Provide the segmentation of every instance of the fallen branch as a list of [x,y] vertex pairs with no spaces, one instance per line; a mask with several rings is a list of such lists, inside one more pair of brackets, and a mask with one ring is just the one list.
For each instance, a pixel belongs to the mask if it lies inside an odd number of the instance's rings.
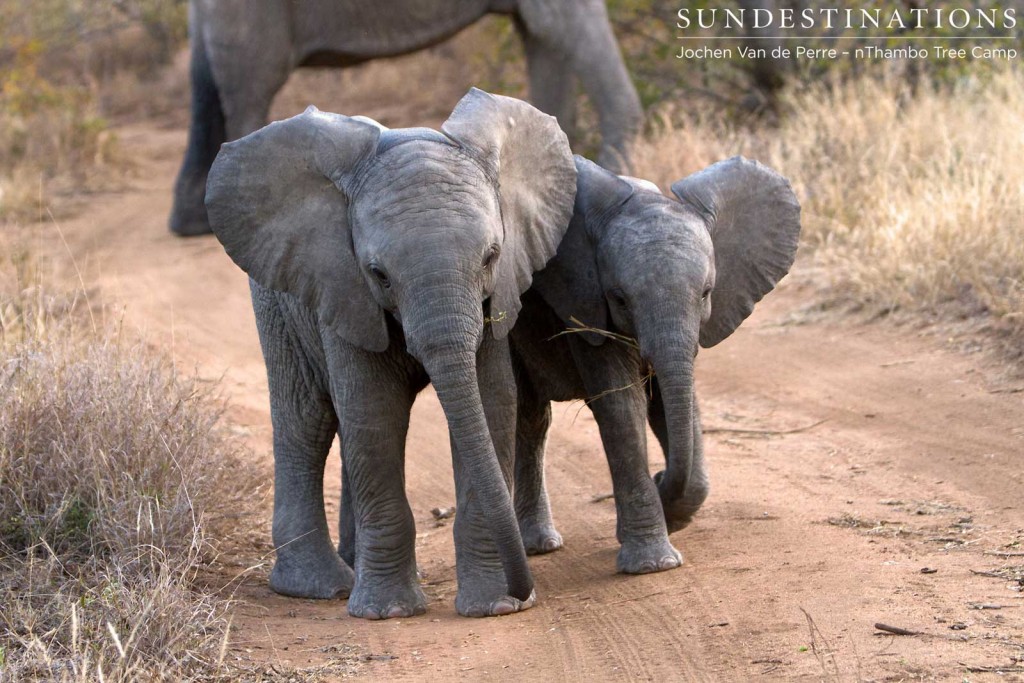
[[987,393],[994,394],[1011,394],[1024,393],[1024,387],[1010,387],[1008,388],[992,389]]
[[603,494],[598,494],[592,497],[591,500],[592,503],[599,503],[614,498],[614,493],[607,493]]
[[970,569],[969,571],[973,574],[985,577],[993,578],[1004,579],[1008,580],[1004,575],[996,572],[986,571],[982,571]]
[[964,667],[968,672],[977,673],[1019,673],[1024,672],[1024,666],[1015,665],[1007,666],[991,666],[969,665],[959,661],[958,664]]
[[805,426],[784,430],[766,430],[735,428],[711,427],[702,429],[703,434],[718,433],[746,434],[766,436],[779,435],[788,435],[807,431],[828,421],[826,418]]
[[984,551],[984,554],[987,555],[1001,557],[1024,557],[1024,552],[1016,551]]
[[881,623],[875,623],[874,626],[877,630],[900,636],[910,636],[925,635],[920,632],[910,630]]

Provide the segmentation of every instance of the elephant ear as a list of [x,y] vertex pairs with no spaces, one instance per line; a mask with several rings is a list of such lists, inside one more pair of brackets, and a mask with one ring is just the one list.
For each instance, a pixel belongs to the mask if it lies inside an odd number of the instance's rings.
[[530,287],[534,273],[542,268],[554,255],[571,219],[576,183],[576,171],[567,138],[554,118],[517,99],[493,95],[473,87],[462,99],[441,130],[482,164],[496,182],[504,230],[504,239],[497,269],[494,292],[491,298],[492,333],[496,339],[505,336],[514,324],[521,306],[520,295]]
[[795,258],[800,231],[800,205],[787,179],[760,163],[737,156],[718,163],[673,184],[672,193],[702,216],[714,244],[716,281],[711,297],[711,316],[701,327],[699,340],[702,347],[711,347],[728,337],[751,313],[755,304],[787,273]]
[[[567,325],[574,326],[573,318],[594,329],[608,329],[608,310],[598,273],[595,244],[618,210],[634,193],[634,187],[624,179],[580,156],[576,156],[577,188],[572,222],[553,260],[535,276],[534,287],[545,301]],[[607,339],[604,335],[582,332],[583,338],[596,347]]]
[[233,261],[255,281],[267,288],[293,295],[317,314],[320,321],[351,343],[371,351],[384,351],[389,344],[384,312],[376,303],[355,257],[350,230],[346,187],[351,186],[356,166],[374,156],[382,126],[310,108],[300,115],[269,125],[221,148],[208,177],[206,201],[212,229]]

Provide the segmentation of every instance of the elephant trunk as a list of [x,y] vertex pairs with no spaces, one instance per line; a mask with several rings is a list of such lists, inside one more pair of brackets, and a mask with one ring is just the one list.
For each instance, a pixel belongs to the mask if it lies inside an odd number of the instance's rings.
[[411,316],[403,316],[409,350],[425,367],[444,411],[453,443],[466,470],[486,523],[498,550],[511,597],[527,601],[533,593],[533,582],[512,504],[509,488],[499,463],[483,407],[478,380],[476,351],[483,326],[483,312],[479,301],[469,292],[454,297],[449,288],[425,296],[428,304]]
[[[660,404],[664,412],[664,421],[667,440],[665,469],[655,475],[668,527],[672,531],[686,525],[702,504],[707,494],[707,484],[702,467],[696,461],[702,457],[699,428],[694,395],[694,362],[697,345],[696,332],[688,333],[684,324],[682,333],[679,326],[651,337],[641,334],[641,338],[655,338],[650,353],[644,355],[650,360],[657,378]],[[667,317],[660,320],[659,327],[666,327]]]

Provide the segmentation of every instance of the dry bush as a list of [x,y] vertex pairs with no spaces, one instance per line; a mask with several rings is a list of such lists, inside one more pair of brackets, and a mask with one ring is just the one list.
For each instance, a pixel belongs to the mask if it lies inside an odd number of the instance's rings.
[[45,680],[219,680],[233,677],[224,661],[228,640],[227,600],[195,588],[196,573],[217,554],[215,544],[252,529],[251,512],[261,501],[259,481],[241,461],[240,446],[225,435],[218,421],[220,401],[145,347],[128,342],[83,311],[86,303],[73,296],[49,296],[43,292],[28,255],[12,250],[17,256],[0,269],[0,681]]
[[702,112],[684,114],[684,125],[666,124],[643,144],[639,157],[640,173],[667,187],[671,182],[722,158],[741,153],[762,160],[791,179],[803,204],[803,239],[830,285],[829,298],[876,312],[903,310],[945,310],[967,315],[988,314],[1010,329],[1024,334],[1024,166],[1019,162],[1024,156],[1024,75],[1018,70],[1008,70],[984,79],[967,79],[949,87],[920,88],[912,94],[902,79],[867,78],[816,87],[789,97],[786,115],[777,127],[736,128]]

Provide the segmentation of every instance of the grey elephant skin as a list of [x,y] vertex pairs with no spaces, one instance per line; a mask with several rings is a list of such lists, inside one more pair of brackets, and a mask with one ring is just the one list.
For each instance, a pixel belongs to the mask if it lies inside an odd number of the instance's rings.
[[532,101],[542,110],[557,117],[564,130],[572,131],[577,80],[581,83],[598,112],[603,143],[600,160],[610,167],[628,171],[629,148],[642,123],[641,104],[625,67],[602,0],[386,0],[382,2],[346,0],[190,0],[192,110],[187,151],[176,182],[169,225],[172,232],[182,236],[207,234],[210,230],[203,201],[208,171],[221,143],[241,137],[265,125],[273,97],[297,66],[348,66],[374,59],[413,52],[443,41],[489,13],[512,15],[525,45]]
[[[372,619],[415,615],[426,610],[416,573],[414,522],[404,490],[404,449],[412,401],[430,380],[449,422],[459,516],[454,528],[458,585],[456,609],[468,616],[503,615],[532,605],[532,582],[509,493],[514,451],[515,389],[507,338],[534,272],[552,257],[571,217],[576,173],[568,142],[554,119],[525,103],[473,89],[461,101],[440,132],[428,129],[387,130],[373,121],[310,110],[224,146],[212,168],[206,201],[213,229],[229,255],[250,277],[252,300],[268,374],[273,430],[275,479],[273,537],[277,553],[269,584],[280,594],[310,598],[348,597],[349,614]],[[331,546],[321,493],[326,458],[335,433],[340,437],[350,528],[342,529],[343,545],[350,543],[353,570]]]
[[[652,183],[618,176],[577,156],[578,184],[573,220],[552,262],[535,277],[511,340],[519,390],[514,503],[528,553],[547,553],[563,545],[553,524],[543,477],[544,446],[551,419],[550,401],[585,399],[597,422],[612,477],[617,515],[618,571],[644,573],[675,568],[682,560],[666,533],[687,525],[709,494],[693,375],[698,346],[711,347],[728,337],[788,270],[795,257],[800,229],[800,206],[787,180],[761,164],[738,157],[714,165],[671,186],[678,201],[665,197]],[[650,424],[666,456],[666,468],[651,479],[648,470],[645,419]]]

